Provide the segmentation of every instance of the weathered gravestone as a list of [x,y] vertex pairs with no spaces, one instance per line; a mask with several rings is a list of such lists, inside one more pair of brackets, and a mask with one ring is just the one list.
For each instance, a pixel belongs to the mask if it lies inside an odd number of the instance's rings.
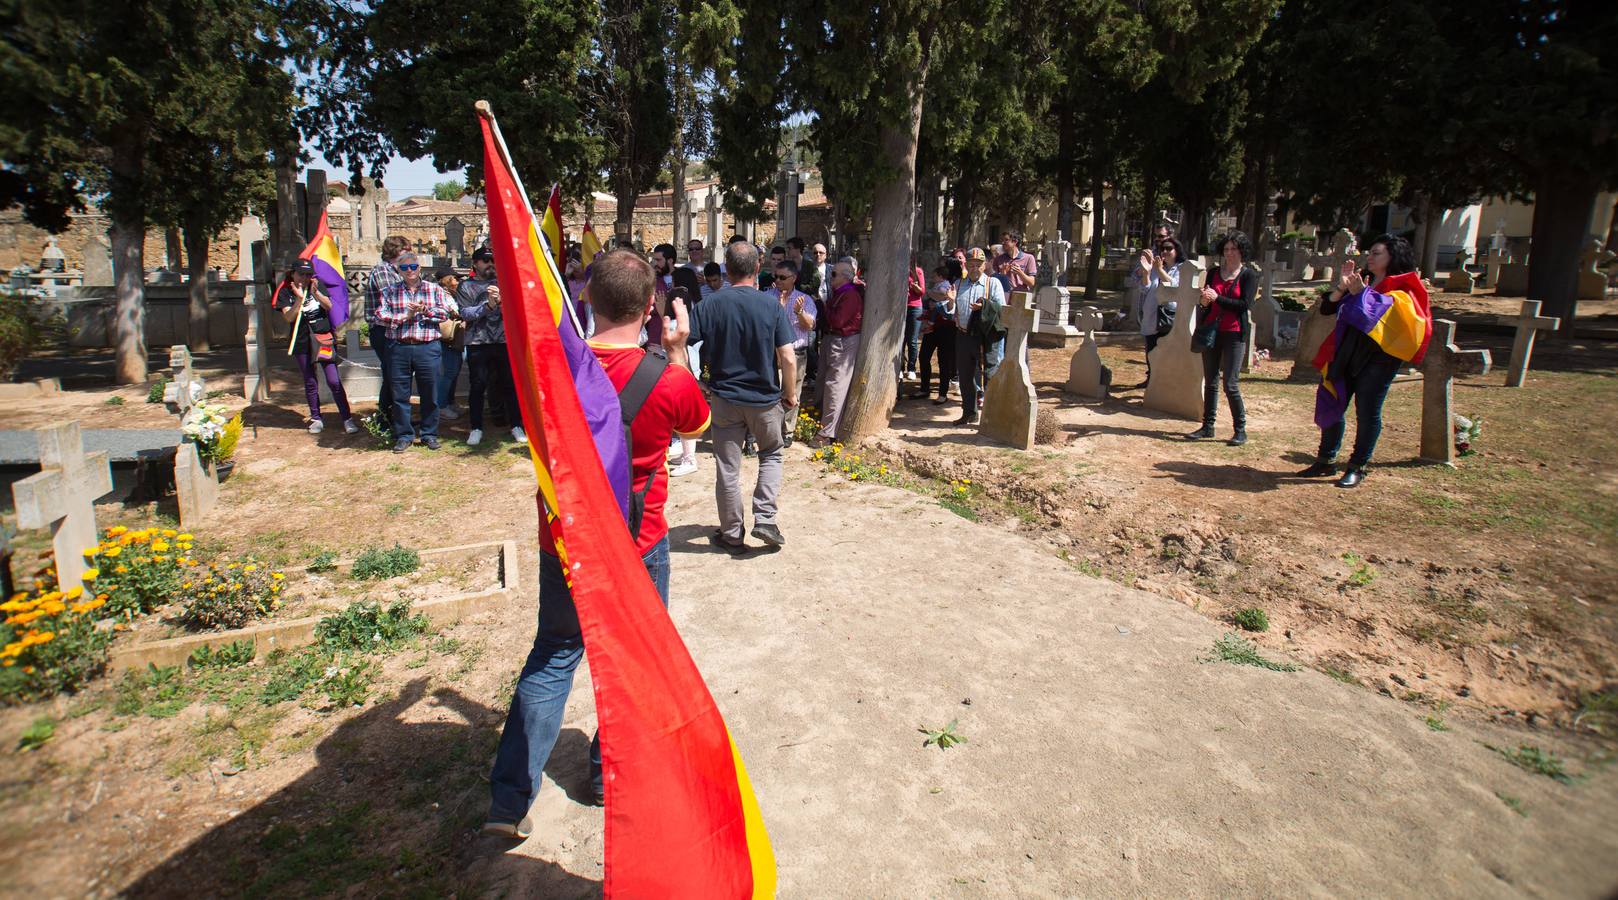
[[1472,294],[1476,286],[1476,277],[1465,268],[1466,262],[1470,255],[1465,249],[1457,251],[1454,265],[1447,277],[1444,290],[1449,293]]
[[1069,376],[1064,389],[1068,392],[1097,399],[1105,399],[1109,393],[1112,371],[1101,362],[1094,331],[1104,325],[1103,313],[1094,307],[1084,307],[1078,312],[1077,325],[1083,334],[1082,342],[1070,361]]
[[980,433],[1026,451],[1034,446],[1035,421],[1037,412],[1037,395],[1028,370],[1027,355],[1029,334],[1037,327],[1039,312],[1034,303],[1034,295],[1025,291],[1014,291],[1001,311],[1001,321],[1007,330],[1004,358],[989,382],[985,394]]
[[1608,278],[1600,268],[1610,263],[1616,254],[1606,252],[1603,241],[1599,238],[1591,238],[1581,256],[1577,278],[1577,300],[1600,300],[1604,298]]
[[1337,320],[1336,314],[1326,315],[1320,311],[1326,296],[1317,300],[1300,326],[1294,364],[1289,377],[1292,381],[1318,381],[1320,376],[1313,363],[1315,357],[1322,345],[1335,329]]
[[11,487],[19,528],[51,528],[58,582],[64,589],[79,585],[87,568],[82,552],[98,543],[94,509],[94,500],[112,490],[110,465],[105,450],[85,455],[78,423],[72,422],[36,431],[42,472],[18,481]]
[[1524,300],[1519,317],[1514,320],[1501,316],[1502,324],[1516,323],[1516,329],[1511,360],[1506,379],[1506,387],[1521,387],[1529,365],[1537,330],[1544,329],[1554,332],[1560,325],[1560,318],[1540,316],[1541,300]]
[[206,390],[203,381],[195,375],[192,358],[189,349],[184,345],[172,345],[169,362],[171,369],[170,381],[164,388],[163,400],[168,409],[183,420],[192,407],[202,400]]
[[1421,460],[1453,465],[1456,455],[1454,435],[1453,379],[1456,374],[1487,374],[1491,360],[1488,349],[1460,351],[1454,344],[1456,322],[1435,318],[1429,347],[1421,366],[1423,392],[1420,455]]
[[1491,248],[1486,258],[1486,264],[1485,285],[1492,288],[1498,287],[1503,266],[1510,262],[1510,254],[1503,248]]
[[1278,263],[1268,259],[1261,275],[1260,295],[1252,305],[1253,345],[1273,350],[1279,346],[1277,339],[1282,309],[1275,295],[1275,282],[1288,280],[1289,273],[1284,270],[1278,271]]
[[180,444],[176,452],[174,467],[174,475],[179,517],[181,526],[190,527],[201,521],[213,508],[217,502],[219,487],[217,476],[210,466],[202,461],[195,443],[187,441]]
[[1038,289],[1037,302],[1040,315],[1037,333],[1057,339],[1053,343],[1057,345],[1064,345],[1066,340],[1079,336],[1082,330],[1069,324],[1070,316],[1070,302],[1072,289],[1060,286],[1045,286]]
[[1144,402],[1147,407],[1192,420],[1201,420],[1203,399],[1203,362],[1201,354],[1191,351],[1191,340],[1196,318],[1195,311],[1199,305],[1203,267],[1195,261],[1187,260],[1177,267],[1179,283],[1175,288],[1159,288],[1160,302],[1164,293],[1176,303],[1176,313],[1171,331],[1160,339],[1149,355],[1150,379],[1147,385]]
[[101,234],[92,234],[84,247],[83,282],[84,287],[111,287],[114,283],[113,271],[109,244]]
[[1334,235],[1332,243],[1332,251],[1328,259],[1329,268],[1323,273],[1323,277],[1328,283],[1334,282],[1343,271],[1345,262],[1354,258],[1357,241],[1353,233],[1344,227]]
[[453,263],[465,256],[464,245],[465,226],[458,217],[451,217],[445,225],[445,245],[446,253]]

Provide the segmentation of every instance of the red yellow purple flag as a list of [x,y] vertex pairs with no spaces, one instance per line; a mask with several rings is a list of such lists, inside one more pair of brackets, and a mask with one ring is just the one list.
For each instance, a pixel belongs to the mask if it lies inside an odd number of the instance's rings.
[[491,239],[503,299],[511,361],[551,535],[570,583],[594,684],[606,787],[604,892],[606,896],[690,898],[770,897],[775,891],[775,865],[760,811],[736,746],[701,675],[663,606],[628,532],[598,442],[592,438],[586,407],[594,401],[576,388],[568,353],[573,323],[547,239],[533,213],[487,102],[479,101]]
[[541,231],[549,247],[558,270],[566,272],[565,246],[562,229],[562,217],[559,185],[553,185],[541,224]]
[[1360,331],[1388,354],[1411,365],[1420,365],[1431,339],[1432,325],[1428,294],[1418,271],[1387,276],[1373,287],[1367,286],[1356,294],[1343,296],[1334,330],[1322,344],[1312,362],[1323,378],[1317,389],[1315,418],[1318,426],[1324,428],[1342,420],[1348,401],[1345,378],[1339,367],[1335,372],[1332,365],[1347,330]]
[[584,225],[580,243],[581,249],[581,261],[586,266],[591,265],[598,254],[602,252],[603,247],[590,224],[587,220]]

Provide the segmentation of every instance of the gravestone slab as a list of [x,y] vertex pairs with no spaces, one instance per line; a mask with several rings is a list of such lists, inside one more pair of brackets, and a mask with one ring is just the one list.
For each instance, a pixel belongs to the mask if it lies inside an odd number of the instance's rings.
[[1283,310],[1276,298],[1275,283],[1290,280],[1290,272],[1277,269],[1274,265],[1265,267],[1262,273],[1260,296],[1252,306],[1253,342],[1256,346],[1273,350],[1278,346],[1277,336],[1280,321]]
[[41,471],[11,485],[19,528],[51,528],[58,581],[64,589],[79,585],[87,568],[82,552],[99,541],[94,512],[94,500],[112,490],[111,474],[106,451],[84,454],[80,429],[76,421],[36,431]]
[[1435,318],[1430,345],[1421,366],[1423,386],[1422,419],[1420,459],[1453,466],[1456,456],[1454,433],[1453,376],[1465,372],[1487,374],[1491,361],[1488,349],[1460,351],[1454,344],[1456,322]]
[[1489,287],[1497,287],[1500,280],[1502,267],[1510,261],[1509,253],[1503,248],[1491,248],[1486,258],[1486,265],[1485,284]]
[[1529,266],[1524,263],[1505,263],[1500,268],[1498,280],[1495,285],[1496,294],[1504,296],[1526,296],[1529,277]]
[[191,442],[185,442],[177,449],[174,467],[174,476],[180,523],[185,527],[192,527],[203,519],[213,508],[217,501],[219,486],[217,478],[210,466],[201,460],[195,444]]
[[1034,295],[1025,291],[1014,291],[1001,312],[1001,320],[1007,330],[1004,358],[990,380],[986,390],[979,434],[1001,441],[1019,449],[1028,450],[1034,446],[1034,434],[1037,409],[1037,395],[1028,370],[1027,355],[1029,334],[1037,327],[1040,312],[1034,304]]
[[1064,388],[1067,392],[1097,399],[1106,399],[1110,389],[1112,371],[1101,362],[1093,329],[1087,327],[1080,345],[1070,360],[1069,376]]
[[[373,402],[379,398],[382,375],[380,360],[373,348],[361,346],[358,329],[349,329],[345,335],[345,350],[339,362],[339,373],[344,390],[350,403]],[[318,380],[320,396],[324,404],[332,401],[330,390],[323,377]],[[463,366],[463,378],[466,370]]]
[[1315,302],[1307,316],[1300,325],[1294,365],[1289,377],[1294,381],[1319,381],[1319,372],[1314,368],[1313,361],[1321,346],[1336,328],[1337,314],[1323,315],[1320,310],[1325,298],[1321,297]]
[[445,247],[447,255],[454,259],[458,259],[465,255],[464,245],[465,225],[458,217],[451,217],[445,225]]
[[1203,266],[1194,260],[1187,260],[1177,267],[1179,282],[1178,287],[1158,289],[1177,304],[1173,327],[1168,334],[1161,338],[1149,355],[1151,377],[1147,385],[1144,403],[1147,407],[1188,419],[1200,421],[1202,414],[1204,381],[1202,356],[1190,349],[1202,283]]
[[1456,267],[1450,271],[1446,279],[1444,290],[1449,293],[1472,294],[1476,286],[1476,279],[1474,275],[1463,267]]
[[1543,329],[1554,331],[1560,327],[1560,318],[1540,316],[1541,300],[1524,300],[1519,317],[1514,320],[1501,316],[1502,325],[1515,323],[1516,329],[1511,359],[1506,380],[1506,387],[1521,387],[1529,365],[1537,331]]
[[1040,288],[1037,295],[1037,303],[1040,315],[1038,321],[1038,333],[1058,336],[1065,338],[1080,336],[1080,330],[1069,324],[1070,316],[1070,304],[1072,291],[1065,287],[1052,285]]
[[192,358],[188,348],[184,345],[172,345],[170,355],[171,381],[165,386],[163,398],[165,406],[183,420],[190,409],[202,400],[206,391],[205,383],[195,375]]
[[110,287],[114,285],[113,269],[109,245],[101,234],[93,234],[86,244],[83,253],[83,279],[82,284],[86,287]]
[[[183,438],[179,429],[81,429],[81,445],[88,454],[105,453],[110,463],[132,463],[161,458],[179,445]],[[0,432],[0,466],[31,465],[41,463],[42,453],[36,431],[5,430]]]

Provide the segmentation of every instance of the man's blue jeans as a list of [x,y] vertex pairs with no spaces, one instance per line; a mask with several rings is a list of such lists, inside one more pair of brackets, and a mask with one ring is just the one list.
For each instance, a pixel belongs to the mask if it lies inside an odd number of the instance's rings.
[[[488,820],[515,823],[527,814],[560,731],[575,672],[584,651],[576,609],[557,557],[542,552],[540,565],[538,627],[534,643],[520,675],[491,772],[491,802]],[[667,535],[641,558],[666,609],[670,566]],[[597,788],[601,787],[599,733],[591,743],[591,772]]]
[[[389,347],[388,372],[392,392],[394,435],[400,439],[418,437],[437,437],[439,420],[436,390],[441,363],[441,341],[417,343],[396,341]],[[420,401],[421,419],[419,435],[413,428],[411,418],[412,378]]]
[[377,408],[389,421],[391,427],[393,410],[392,403],[391,372],[389,368],[389,352],[394,342],[387,336],[384,325],[373,323],[368,328],[370,343],[378,358],[381,374]]

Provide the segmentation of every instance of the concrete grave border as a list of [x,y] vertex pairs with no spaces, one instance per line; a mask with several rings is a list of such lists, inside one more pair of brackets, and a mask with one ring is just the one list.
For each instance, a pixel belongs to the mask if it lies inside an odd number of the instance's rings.
[[[184,665],[194,650],[205,646],[215,649],[243,640],[253,642],[256,660],[265,658],[276,649],[290,649],[314,642],[315,627],[322,616],[317,615],[279,622],[268,623],[227,631],[189,635],[122,648],[113,652],[108,663],[108,673],[115,675],[124,671],[145,669],[149,663],[158,667]],[[499,547],[499,569],[496,585],[479,590],[412,604],[411,613],[424,613],[435,626],[454,623],[462,618],[511,599],[520,588],[520,573],[515,539],[474,543],[419,551],[422,557],[492,547]],[[306,571],[307,566],[285,570],[295,572]],[[341,562],[351,565],[352,559]]]

